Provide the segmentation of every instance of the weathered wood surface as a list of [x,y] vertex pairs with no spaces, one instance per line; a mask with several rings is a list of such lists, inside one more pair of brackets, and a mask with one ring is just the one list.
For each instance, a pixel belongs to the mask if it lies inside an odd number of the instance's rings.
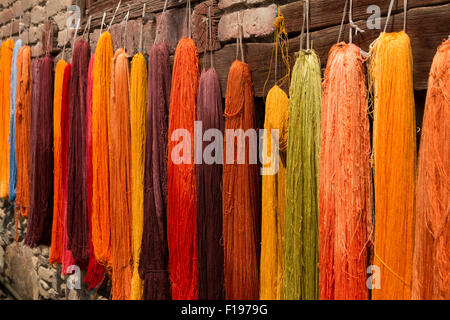
[[[407,32],[411,38],[413,54],[414,74],[414,89],[419,90],[426,89],[427,85],[429,69],[436,50],[442,40],[447,38],[450,33],[449,19],[450,15],[450,4],[437,6],[416,8],[408,10],[408,23]],[[263,89],[269,67],[269,62],[272,54],[273,44],[265,43],[245,43],[244,48],[245,60],[250,66],[256,96],[263,97]],[[339,25],[312,32],[311,37],[314,43],[314,48],[320,57],[323,69],[326,65],[329,50],[336,42],[338,37]],[[223,95],[226,88],[229,67],[236,57],[236,44],[228,44],[214,54],[215,66],[219,74]],[[355,23],[361,28],[366,29],[364,33],[353,36],[353,42],[367,52],[371,43],[378,37],[380,30],[368,30],[365,26],[366,20],[361,20]],[[391,17],[389,31],[401,31],[403,24],[403,13],[398,13]],[[299,36],[289,40],[289,46],[291,70],[295,61],[294,55],[299,49]],[[271,75],[265,90],[268,91],[274,83]],[[345,40],[348,41],[348,24],[344,30]],[[381,23],[383,27],[386,19],[382,18]],[[279,60],[278,66],[282,65]],[[280,76],[283,71],[279,70]]]
[[[426,89],[429,70],[436,49],[443,39],[448,37],[450,33],[450,0],[409,0],[408,4],[407,19],[407,33],[411,37],[414,60],[414,89],[419,90]],[[332,45],[336,43],[345,0],[310,0],[310,22],[311,38],[314,42],[314,46],[322,62],[323,68],[326,64],[328,53]],[[255,95],[259,97],[263,96],[263,89],[268,71],[273,48],[273,44],[267,39],[251,39],[252,42],[244,43],[245,57],[251,68],[255,91]],[[379,5],[381,12],[381,29],[383,29],[390,1],[384,0],[359,0],[353,2],[353,19],[358,26],[366,32],[353,37],[354,43],[358,45],[365,51],[369,51],[369,46],[378,36],[381,30],[368,30],[366,23],[372,12],[367,13],[367,8],[371,5]],[[291,70],[295,60],[294,54],[299,48],[299,35],[303,10],[302,0],[279,6],[285,17],[286,28],[291,38],[289,42],[289,49],[291,60]],[[236,56],[236,44],[225,44],[222,48],[214,53],[215,66],[220,78],[222,90],[224,96],[229,68]],[[116,23],[120,22],[128,10],[130,10],[130,19],[140,18],[142,14],[143,1],[124,0],[115,18]],[[91,30],[99,28],[104,10],[108,10],[106,17],[106,24],[110,23],[115,7],[110,4],[100,4],[91,8],[92,16]],[[403,25],[403,1],[397,0],[393,8],[393,14],[388,27],[389,32],[401,30]],[[146,14],[163,11],[164,0],[146,0],[147,6]],[[187,0],[168,0],[168,9],[184,7]],[[344,34],[346,42],[348,39],[348,24],[345,24]],[[273,76],[270,76],[266,91],[273,85]],[[202,0],[191,0],[192,8]],[[283,72],[279,67],[279,75]],[[278,66],[282,65],[279,60]]]

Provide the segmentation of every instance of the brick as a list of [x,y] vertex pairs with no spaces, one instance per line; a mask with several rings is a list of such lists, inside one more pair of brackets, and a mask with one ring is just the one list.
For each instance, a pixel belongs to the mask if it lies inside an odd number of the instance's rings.
[[42,44],[43,43],[39,42],[37,44],[31,47],[31,52],[33,59],[34,57],[38,57],[42,55],[43,55],[44,51],[43,50]]
[[66,11],[69,6],[72,5],[72,0],[48,0],[47,4],[46,5],[46,9],[49,17],[51,17],[61,11]]
[[227,8],[241,4],[243,4],[247,1],[245,0],[220,0],[218,4],[218,6],[220,9],[224,9]]
[[67,20],[68,17],[66,12],[64,11],[57,13],[53,18],[58,28],[58,30],[62,30],[66,28],[66,24]]
[[[265,7],[250,9],[240,11],[243,33],[243,38],[256,37],[263,37],[272,34],[274,30],[273,22],[275,18],[276,9],[276,5],[275,4]],[[227,41],[238,37],[237,19],[238,15],[237,11],[232,13],[223,15],[220,20],[218,26],[218,36],[220,41]]]
[[34,24],[38,24],[42,22],[46,19],[46,13],[44,7],[40,6],[34,6],[31,12],[31,23]]
[[[195,6],[192,17],[192,36],[195,42],[199,53],[204,52],[206,49],[211,50],[216,50],[220,48],[220,43],[217,39],[217,23],[218,19],[215,19],[218,10],[217,6],[215,6],[213,1],[209,0],[201,3]],[[212,44],[210,48],[209,44],[209,28],[208,17],[209,7],[211,14],[211,34],[212,32],[211,42]]]

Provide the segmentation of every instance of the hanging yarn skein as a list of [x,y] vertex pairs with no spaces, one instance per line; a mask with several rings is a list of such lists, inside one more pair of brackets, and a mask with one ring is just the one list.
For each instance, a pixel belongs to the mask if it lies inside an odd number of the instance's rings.
[[[199,78],[197,50],[194,41],[189,38],[182,38],[179,42],[176,49],[173,69],[170,103],[169,125],[168,200],[167,227],[168,232],[169,262],[170,277],[172,285],[172,297],[176,300],[184,299],[189,300],[198,299],[197,276],[197,251],[196,228],[196,188],[194,154],[194,126],[197,94]],[[180,128],[185,134],[180,134]],[[178,141],[182,138],[182,142]]]
[[368,300],[369,292],[366,283],[367,275],[369,238],[372,232],[372,191],[370,161],[370,135],[366,82],[363,63],[359,46],[342,42],[333,46],[330,51],[323,86],[324,91],[322,111],[321,130],[319,190],[319,282],[320,300]]
[[[220,150],[223,146],[223,140],[216,137],[213,143],[204,142],[200,143],[201,149],[196,150],[198,158],[202,160],[205,153],[205,158],[202,163],[196,165],[197,218],[198,294],[198,300],[220,300],[224,298],[223,269],[222,218],[222,169],[221,162],[222,154]],[[211,66],[207,71],[203,70],[200,78],[196,112],[196,120],[202,123],[202,129],[205,133],[210,129],[216,129],[223,133],[224,126],[223,115],[222,97],[218,75],[215,69]],[[207,158],[218,160],[212,163],[207,163]]]
[[169,52],[168,47],[165,43],[152,45],[149,55],[148,78],[148,100],[146,124],[145,168],[144,183],[144,223],[139,265],[139,273],[144,282],[143,298],[147,300],[161,299],[166,300],[171,299],[168,265],[167,218],[168,180],[167,170],[168,154],[168,131],[169,109],[171,86],[171,76]]
[[32,62],[32,68],[30,96],[30,120],[29,133],[30,137],[29,144],[29,159],[28,163],[29,167],[29,195],[28,200],[29,206],[28,215],[27,232],[28,234],[29,227],[33,222],[34,217],[31,214],[31,193],[34,189],[35,179],[35,172],[33,168],[35,160],[35,149],[36,139],[32,139],[31,134],[36,131],[35,126],[37,125],[37,121],[33,119],[38,115],[39,101],[39,94],[40,74],[42,63],[42,58],[35,58]]
[[110,88],[113,52],[113,47],[110,32],[105,32],[101,34],[97,44],[95,55],[93,78],[92,131],[92,172],[93,176],[92,191],[92,239],[95,255],[100,264],[107,266],[111,266],[111,241],[109,191],[109,142],[108,131],[110,100]]
[[115,300],[127,300],[130,298],[132,274],[133,270],[131,235],[132,230],[131,185],[131,164],[129,100],[129,80],[128,57],[123,49],[118,49],[115,54],[113,61],[113,67],[111,75],[111,101],[110,106],[108,135],[109,139],[110,191],[111,242],[112,254],[112,298]]
[[318,299],[319,295],[318,276],[318,213],[319,209],[318,188],[318,180],[320,136],[320,123],[322,99],[320,61],[316,53],[312,50],[303,50],[298,52],[296,61],[293,69],[290,88],[289,125],[289,140],[287,152],[286,187],[285,230],[285,260],[284,285],[284,298],[291,300],[309,300]]
[[133,57],[131,65],[130,94],[130,112],[131,134],[131,188],[132,210],[132,235],[133,257],[133,274],[132,279],[130,300],[141,300],[143,295],[143,281],[139,275],[139,258],[141,253],[141,249],[144,221],[144,185],[146,130],[145,125],[146,119],[148,95],[147,87],[148,83],[147,74],[147,63],[144,55],[140,52]]
[[16,146],[17,168],[16,204],[16,216],[28,217],[30,191],[29,163],[30,165],[30,115],[31,71],[31,49],[27,46],[23,46],[18,53],[17,64],[17,89],[16,112]]
[[55,72],[53,110],[53,120],[54,132],[53,139],[54,161],[54,190],[53,211],[52,236],[49,262],[53,264],[57,263],[62,264],[63,246],[63,223],[64,219],[62,201],[62,160],[61,149],[62,145],[61,136],[61,113],[62,109],[63,87],[65,71],[67,63],[61,58],[56,65]]
[[4,154],[0,158],[0,198],[5,198],[8,196],[9,180],[9,154],[10,146],[9,142],[10,128],[10,102],[11,84],[10,80],[11,74],[11,66],[13,53],[14,43],[12,39],[8,39],[2,43],[0,51],[0,101],[1,105],[0,112],[0,150],[3,150]]
[[76,260],[87,264],[89,259],[89,229],[87,196],[86,181],[86,108],[87,80],[86,75],[88,71],[90,55],[90,48],[88,42],[79,39],[75,45],[72,61],[72,74],[70,86],[70,98],[68,136],[67,209],[67,248],[71,250],[73,256]]
[[39,245],[50,245],[52,233],[53,193],[53,101],[53,75],[54,59],[49,54],[41,59],[39,72],[38,93],[39,99],[35,109],[32,109],[31,118],[31,130],[30,134],[31,154],[30,169],[32,178],[30,180],[30,214],[32,218],[28,223],[27,233],[25,240],[25,244],[31,247],[36,247]]
[[411,287],[415,198],[416,138],[412,64],[412,55],[410,39],[404,31],[392,33],[382,33],[374,43],[370,53],[369,72],[374,94],[374,132],[373,137],[375,204],[375,221],[374,264],[380,268],[380,289],[372,290],[372,298],[376,300],[395,299],[410,299]]
[[[250,300],[259,298],[260,231],[258,166],[256,161],[250,161],[256,157],[256,141],[249,140],[249,144],[246,143],[244,134],[225,136],[224,151],[223,180],[223,228],[224,250],[224,280],[226,299],[237,299]],[[236,60],[231,65],[228,77],[225,104],[225,131],[241,129],[245,132],[256,128],[254,99],[250,68],[246,63]],[[228,154],[228,148],[237,154]],[[244,163],[236,160],[244,158]]]
[[68,268],[72,265],[77,265],[81,266],[82,261],[77,261],[74,257],[69,247],[68,249],[68,235],[67,210],[68,188],[68,155],[69,133],[70,96],[71,92],[71,83],[73,67],[72,63],[66,65],[63,83],[63,93],[61,105],[61,156],[60,160],[61,170],[61,201],[62,219],[63,223],[62,228],[63,257],[62,268],[62,276],[72,272]]
[[440,45],[433,60],[428,81],[428,87],[420,145],[416,199],[417,203],[415,233],[412,285],[412,299],[439,299],[446,300],[450,299],[450,279],[448,271],[450,267],[450,228],[449,224],[450,200],[449,188],[450,182],[450,77],[450,39]]
[[[289,112],[289,98],[279,86],[289,80],[290,75],[287,46],[288,40],[283,17],[278,7],[278,15],[274,22],[274,27],[276,28],[274,49],[275,55],[272,54],[271,65],[274,57],[275,63],[275,84],[268,93],[266,100],[262,158],[262,209],[260,281],[260,300],[283,300],[284,248],[284,237],[285,223],[284,218],[286,201],[285,196],[286,174],[286,155],[288,136]],[[288,74],[277,81],[278,46],[281,50],[281,55]],[[267,83],[272,70],[270,69],[266,81]]]
[[95,256],[92,240],[92,178],[93,180],[92,173],[92,111],[93,79],[93,71],[95,58],[95,54],[91,56],[89,64],[86,97],[86,180],[87,178],[86,184],[88,204],[89,238],[89,261],[85,277],[84,282],[88,284],[88,289],[91,290],[97,287],[102,283],[104,275],[104,267],[98,263]]
[[14,203],[16,199],[17,165],[16,152],[16,113],[17,75],[18,71],[17,66],[17,62],[18,54],[22,46],[22,41],[19,39],[14,46],[12,59],[10,85],[11,85],[10,100],[10,120],[9,143],[10,148],[9,151],[9,199],[11,203]]

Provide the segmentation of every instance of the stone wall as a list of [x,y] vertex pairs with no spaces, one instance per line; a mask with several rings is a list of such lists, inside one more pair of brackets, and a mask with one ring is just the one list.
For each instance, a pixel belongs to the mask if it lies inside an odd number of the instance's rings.
[[[19,219],[17,229],[17,242],[16,239],[16,230],[15,219],[10,204],[6,201],[0,200],[0,280],[9,284],[22,299],[32,300],[43,299],[68,300],[91,299],[106,299],[93,291],[88,291],[82,282],[80,289],[71,289],[67,288],[68,276],[61,276],[61,266],[53,266],[48,263],[49,254],[49,247],[45,246],[41,246],[33,249],[23,244],[27,225],[27,219]],[[107,289],[103,288],[102,293],[107,295]],[[83,271],[80,278],[84,277]]]

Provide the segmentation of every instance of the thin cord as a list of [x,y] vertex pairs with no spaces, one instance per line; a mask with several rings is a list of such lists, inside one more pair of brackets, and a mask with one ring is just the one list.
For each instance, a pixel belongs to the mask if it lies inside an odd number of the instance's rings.
[[304,33],[305,29],[306,11],[306,1],[304,0],[303,3],[303,14],[302,25],[300,37],[300,51],[304,50],[303,49]]
[[121,38],[122,46],[125,50],[125,41],[127,30],[127,21],[128,23],[129,14],[130,10],[128,10],[126,15],[122,21],[121,23],[122,25],[122,34]]
[[406,29],[407,15],[408,1],[406,0],[404,0],[404,16],[403,29],[406,33]]
[[311,50],[310,49],[310,41],[309,24],[309,0],[306,0],[306,21],[307,43],[307,51]]
[[241,59],[245,64],[245,60],[243,48],[243,44],[242,40],[243,36],[242,23],[240,15],[240,13],[238,13],[239,27],[239,40],[241,55]]
[[395,0],[391,0],[389,7],[388,13],[387,16],[385,25],[383,33],[384,32],[386,32],[387,28],[387,27],[391,13],[393,7],[394,1]]
[[343,27],[345,19],[347,9],[348,1],[349,0],[346,0],[344,8],[343,15],[341,22],[338,38],[337,43],[341,42],[340,41],[341,35],[342,35]]
[[75,47],[75,42],[77,37],[77,33],[80,25],[80,18],[79,20],[78,18],[77,23],[74,36],[72,47],[72,53]]
[[168,1],[169,0],[165,0],[165,1],[162,13],[160,19],[158,24],[157,22],[156,31],[154,42],[154,44],[156,44],[157,36],[158,38],[158,33],[161,22],[161,20],[162,20],[167,7]]
[[210,59],[210,67],[212,68],[214,67],[213,58],[212,38],[212,29],[211,12],[211,6],[209,6],[208,9],[208,17],[209,35],[209,41]]
[[106,10],[103,14],[102,23],[101,21],[100,35],[102,34],[104,24],[106,15]]
[[121,1],[123,0],[120,0],[114,12],[113,16],[109,25],[107,29],[107,31],[109,31],[112,25],[117,12],[121,4]]
[[[145,15],[146,7],[146,3],[144,3],[143,6],[142,18],[140,34],[139,49],[141,51],[143,51],[142,43],[143,41],[143,30]],[[156,39],[156,36],[155,37]]]
[[92,16],[90,16],[89,15],[88,20],[85,27],[82,35],[83,38],[86,33],[87,30],[88,32],[88,36],[89,38],[89,33],[91,21]]

